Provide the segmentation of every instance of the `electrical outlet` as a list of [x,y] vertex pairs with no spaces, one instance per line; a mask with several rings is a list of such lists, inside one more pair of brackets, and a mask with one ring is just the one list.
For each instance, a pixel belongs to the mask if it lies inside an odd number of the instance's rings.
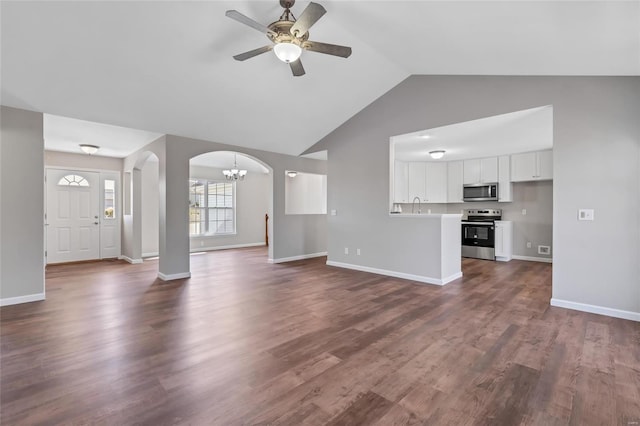
[[204,245],[204,241],[201,240],[200,242],[200,246],[203,247]]
[[349,254],[349,250],[346,246],[344,249],[344,254],[347,255]]
[[538,248],[538,254],[549,255],[550,255],[550,246],[539,245]]
[[359,257],[361,255],[361,251],[359,247],[358,249],[357,247],[356,253]]
[[522,209],[522,215],[526,215],[527,214],[527,210],[526,209]]
[[532,248],[532,244],[531,242],[527,242],[526,245],[527,248]]
[[330,212],[331,216],[335,216],[337,215],[337,211],[336,209],[332,209]]
[[579,209],[578,212],[578,220],[583,221],[593,221],[594,219],[594,210],[592,209]]
[[431,214],[432,213],[431,209],[428,209],[427,212],[427,214]]

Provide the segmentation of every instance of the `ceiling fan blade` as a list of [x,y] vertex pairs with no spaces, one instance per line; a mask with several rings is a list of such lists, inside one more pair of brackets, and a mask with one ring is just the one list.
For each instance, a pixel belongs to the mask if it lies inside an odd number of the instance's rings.
[[276,35],[275,33],[266,26],[261,24],[241,13],[235,10],[227,10],[225,14],[228,17],[246,25],[255,29],[265,34],[269,34]]
[[305,74],[305,71],[300,59],[290,63],[290,65],[292,72],[294,76],[301,76]]
[[290,33],[295,36],[299,37],[305,34],[326,12],[325,8],[319,4],[311,2],[303,11],[292,27],[290,29]]
[[243,61],[251,58],[261,54],[272,50],[273,46],[274,45],[269,45],[249,51],[233,56],[234,59],[238,61]]
[[318,42],[308,41],[303,44],[303,47],[307,50],[341,57],[346,58],[350,56],[353,50],[349,47]]

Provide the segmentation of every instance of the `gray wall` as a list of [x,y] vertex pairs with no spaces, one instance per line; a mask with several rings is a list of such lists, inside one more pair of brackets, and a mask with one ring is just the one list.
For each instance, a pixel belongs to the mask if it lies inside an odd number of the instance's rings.
[[[553,252],[553,298],[636,313],[640,312],[640,217],[640,86],[640,77],[514,77],[470,76],[412,76],[370,105],[306,152],[329,149],[329,208],[348,213],[329,218],[329,259],[337,257],[341,247],[353,242],[366,243],[374,253],[371,258],[357,261],[382,262],[391,254],[386,247],[399,245],[409,235],[399,232],[388,233],[393,219],[387,216],[389,187],[389,137],[400,134],[546,105],[554,106]],[[576,221],[579,208],[595,208],[594,222]]]
[[0,116],[0,279],[0,300],[44,294],[44,162],[43,117],[41,113],[26,111],[2,106]]
[[141,184],[142,188],[141,193],[141,228],[142,237],[141,244],[142,257],[158,254],[159,249],[159,193],[158,188],[159,166],[159,162],[149,160],[144,165],[141,172]]
[[107,157],[95,155],[80,154],[52,151],[45,150],[44,156],[45,166],[54,167],[85,169],[98,170],[108,170],[121,172],[123,165],[123,159],[119,158]]

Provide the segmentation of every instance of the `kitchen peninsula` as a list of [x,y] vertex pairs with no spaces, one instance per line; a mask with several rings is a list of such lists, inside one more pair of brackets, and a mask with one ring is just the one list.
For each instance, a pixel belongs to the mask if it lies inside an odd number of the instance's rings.
[[393,238],[393,244],[399,244],[398,249],[393,251],[394,264],[400,273],[395,276],[431,284],[444,285],[462,276],[461,265],[461,214],[428,214],[390,213],[390,220],[394,235],[401,238]]

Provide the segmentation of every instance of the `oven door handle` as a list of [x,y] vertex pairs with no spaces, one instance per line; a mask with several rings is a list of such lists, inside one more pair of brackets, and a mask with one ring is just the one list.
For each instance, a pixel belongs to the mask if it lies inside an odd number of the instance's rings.
[[464,221],[460,223],[463,225],[482,226],[494,226],[494,223],[492,222],[468,222]]

